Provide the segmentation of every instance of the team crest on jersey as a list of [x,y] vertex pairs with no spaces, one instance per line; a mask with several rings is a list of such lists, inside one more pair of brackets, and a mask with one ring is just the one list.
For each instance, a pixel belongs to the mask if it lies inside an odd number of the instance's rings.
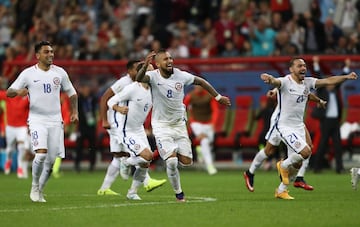
[[309,93],[309,89],[307,88],[305,88],[304,91],[304,93],[302,94],[307,95]]
[[139,144],[135,144],[134,147],[135,150],[139,150],[140,149],[140,145]]
[[178,91],[181,91],[183,87],[184,86],[180,83],[178,81],[175,85],[175,89]]
[[55,77],[53,80],[53,83],[56,85],[60,85],[60,78],[59,77]]
[[300,148],[301,144],[299,141],[296,141],[294,145],[296,149]]

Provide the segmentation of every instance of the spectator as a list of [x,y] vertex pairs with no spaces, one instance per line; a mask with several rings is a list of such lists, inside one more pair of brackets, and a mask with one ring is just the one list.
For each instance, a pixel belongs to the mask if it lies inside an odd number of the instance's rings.
[[252,55],[255,56],[269,56],[273,54],[275,49],[275,41],[277,33],[271,28],[268,25],[264,17],[260,16],[259,19],[252,22],[253,23],[250,27],[250,41],[252,49]]
[[232,40],[233,39],[236,27],[234,22],[232,18],[231,18],[227,9],[221,9],[219,14],[219,18],[214,24],[216,43],[217,41],[217,48],[219,53],[221,53],[225,48],[225,43],[227,39],[228,39]]
[[[322,99],[327,101],[326,109],[316,108],[314,114],[320,121],[320,125],[321,137],[318,149],[316,152],[314,159],[314,172],[317,173],[321,172],[324,167],[323,162],[325,159],[325,155],[328,151],[329,146],[328,145],[330,137],[332,140],[334,150],[336,167],[336,173],[340,173],[344,172],[344,169],[342,157],[342,149],[340,133],[340,125],[342,110],[343,105],[342,105],[340,89],[340,84],[336,86],[334,85],[329,85],[324,88],[319,88],[317,91],[317,95]],[[320,75],[319,57],[315,56],[313,59],[314,63],[314,71]],[[347,68],[349,71],[350,61],[346,61],[346,70]],[[349,73],[344,71],[344,74]]]
[[305,37],[304,48],[304,52],[308,54],[315,53],[321,53],[325,51],[326,45],[326,35],[325,33],[324,26],[318,19],[314,18],[313,19],[310,15],[306,15],[305,18]]
[[79,92],[79,102],[78,100],[79,112],[78,137],[76,143],[76,148],[75,169],[77,172],[81,172],[81,161],[83,160],[83,156],[84,148],[86,147],[88,151],[89,160],[90,164],[89,167],[89,171],[93,171],[95,167],[97,146],[96,145],[96,136],[97,118],[97,114],[96,112],[98,108],[97,105],[98,101],[94,94],[94,93],[90,84],[87,84],[90,82],[85,82],[80,85]]
[[188,58],[189,56],[189,49],[187,45],[182,44],[180,38],[176,37],[174,37],[171,42],[170,45],[170,47],[166,50],[175,58]]
[[333,20],[330,17],[326,19],[324,26],[324,28],[326,36],[326,40],[327,48],[326,52],[331,54],[332,53],[333,53],[335,48],[336,48],[339,38],[343,36],[343,33],[341,29],[335,24],[334,24]]
[[233,42],[234,41],[228,40],[226,40],[225,45],[225,47],[222,53],[221,52],[221,57],[236,57],[240,55],[240,52],[236,48]]

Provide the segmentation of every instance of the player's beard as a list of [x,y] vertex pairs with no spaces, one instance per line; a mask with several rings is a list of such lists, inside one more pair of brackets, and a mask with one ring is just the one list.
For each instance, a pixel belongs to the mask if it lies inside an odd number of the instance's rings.
[[170,68],[170,70],[167,66],[166,68],[163,68],[163,72],[169,77],[173,74],[173,67]]

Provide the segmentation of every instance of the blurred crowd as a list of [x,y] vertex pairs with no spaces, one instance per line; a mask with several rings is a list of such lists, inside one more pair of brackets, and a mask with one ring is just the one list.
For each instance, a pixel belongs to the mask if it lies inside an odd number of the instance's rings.
[[[192,58],[251,56],[272,56],[302,54],[358,54],[360,49],[360,27],[359,16],[360,0],[169,0],[0,0],[0,61],[21,60],[31,60],[34,56],[32,48],[38,40],[48,40],[55,45],[56,59],[96,60],[143,59],[150,50],[167,48],[174,58]],[[11,78],[12,69],[2,69],[2,75]]]

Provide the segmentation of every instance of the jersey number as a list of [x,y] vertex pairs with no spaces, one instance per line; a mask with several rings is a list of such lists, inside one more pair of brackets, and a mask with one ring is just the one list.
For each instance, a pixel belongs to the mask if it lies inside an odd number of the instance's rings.
[[173,97],[173,93],[172,90],[167,90],[167,96],[168,98],[172,98]]
[[44,92],[45,93],[51,93],[51,84],[43,84]]

